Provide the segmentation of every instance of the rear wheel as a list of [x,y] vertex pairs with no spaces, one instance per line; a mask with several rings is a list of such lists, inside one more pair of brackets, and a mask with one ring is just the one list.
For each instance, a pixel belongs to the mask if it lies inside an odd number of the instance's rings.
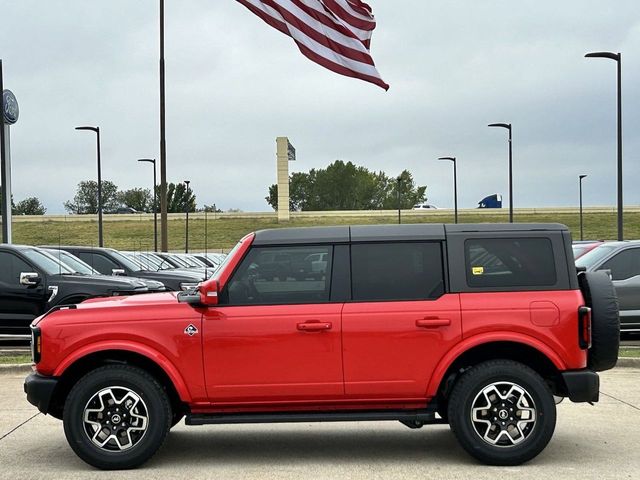
[[452,430],[462,447],[470,454],[482,462],[492,465],[518,465],[532,459],[544,449],[550,440],[555,429],[556,411],[553,395],[544,381],[535,371],[517,362],[506,360],[496,360],[482,363],[465,372],[453,387],[448,406],[448,419]]
[[70,392],[65,405],[63,419],[65,434],[71,447],[80,458],[89,464],[98,468],[110,470],[135,468],[151,458],[161,446],[167,436],[173,416],[168,398],[164,390],[154,377],[139,368],[122,365],[108,365],[92,371],[79,380]]

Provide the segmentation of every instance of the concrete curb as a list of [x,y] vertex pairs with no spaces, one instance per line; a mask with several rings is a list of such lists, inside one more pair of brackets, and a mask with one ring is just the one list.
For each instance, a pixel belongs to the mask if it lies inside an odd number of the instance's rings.
[[10,364],[0,365],[0,374],[8,374],[27,373],[31,372],[32,368],[31,362],[26,364]]
[[625,368],[640,368],[640,358],[624,357],[620,357],[617,362],[616,367]]
[[[28,363],[29,364],[14,364],[0,365],[0,375],[7,374],[28,373],[32,371],[32,364]],[[640,368],[640,358],[620,357],[616,365],[617,368]]]

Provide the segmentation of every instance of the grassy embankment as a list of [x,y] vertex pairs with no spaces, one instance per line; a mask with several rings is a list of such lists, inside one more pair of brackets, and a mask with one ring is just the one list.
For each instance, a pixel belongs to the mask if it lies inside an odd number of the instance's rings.
[[[335,217],[299,218],[285,224],[279,224],[275,217],[251,219],[245,218],[227,218],[209,219],[207,223],[208,235],[207,248],[228,250],[246,233],[260,229],[285,227],[354,224],[397,223],[397,216],[391,215],[384,217],[369,217],[364,215],[357,217]],[[14,223],[13,232],[14,243],[37,245],[46,244],[62,244],[95,245],[97,241],[97,225],[95,221],[79,221],[75,222],[49,221],[45,219]],[[105,221],[104,226],[105,245],[125,250],[148,250],[153,248],[153,221],[145,219],[126,221]],[[614,239],[616,235],[616,214],[612,213],[586,213],[584,217],[584,233],[586,239]],[[574,238],[579,238],[579,217],[577,213],[516,213],[515,220],[519,222],[545,223],[554,222],[566,224],[572,231]],[[189,241],[190,251],[204,250],[204,219],[191,219],[189,223]],[[169,220],[169,249],[178,251],[184,248],[185,225],[183,220]],[[482,223],[503,222],[508,220],[507,211],[494,215],[462,213],[459,218],[460,223],[484,222]],[[640,212],[630,212],[625,214],[625,238],[640,238]],[[435,223],[453,221],[446,216],[425,214],[418,217],[406,218],[407,223],[431,222]]]

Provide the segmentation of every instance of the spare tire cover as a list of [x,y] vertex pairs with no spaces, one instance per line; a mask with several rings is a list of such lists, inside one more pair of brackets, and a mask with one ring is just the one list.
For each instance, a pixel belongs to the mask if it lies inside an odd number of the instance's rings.
[[619,306],[615,289],[608,274],[602,271],[596,272],[584,272],[579,275],[579,283],[587,305],[591,308],[592,328],[592,345],[588,354],[588,368],[598,372],[613,368],[617,364],[620,336]]

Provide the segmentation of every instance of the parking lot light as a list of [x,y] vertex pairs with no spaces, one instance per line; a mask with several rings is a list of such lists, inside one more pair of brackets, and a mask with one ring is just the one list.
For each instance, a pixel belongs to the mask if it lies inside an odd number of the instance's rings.
[[509,222],[513,224],[513,182],[512,159],[512,125],[509,123],[493,123],[488,125],[488,127],[496,127],[508,129],[509,162],[509,167],[508,165],[509,173]]
[[185,180],[184,182],[186,186],[185,205],[186,209],[185,242],[185,253],[188,253],[189,249],[188,243],[189,241],[189,206],[190,208],[189,201],[189,188],[190,180]]
[[579,206],[580,228],[580,238],[581,242],[584,238],[583,237],[583,197],[582,180],[588,175],[584,174],[580,174],[582,175],[579,175]]
[[622,105],[621,82],[621,53],[605,52],[592,52],[585,55],[586,58],[605,58],[613,60],[617,62],[617,218],[618,240],[622,241],[624,237],[623,232],[623,193],[622,154]]
[[102,190],[101,167],[101,159],[100,136],[100,131],[99,127],[87,126],[80,126],[74,128],[77,130],[83,130],[95,132],[97,137],[97,155],[98,185],[98,228],[99,246],[103,248],[103,221],[102,216],[103,212],[102,203]]

